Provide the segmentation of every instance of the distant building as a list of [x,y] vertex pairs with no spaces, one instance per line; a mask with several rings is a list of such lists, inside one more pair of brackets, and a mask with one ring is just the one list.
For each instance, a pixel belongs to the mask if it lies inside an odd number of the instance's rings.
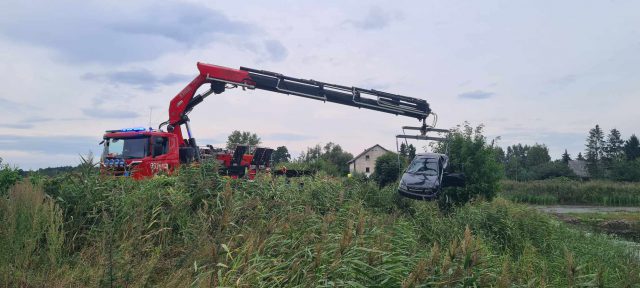
[[569,160],[568,165],[569,168],[579,177],[583,179],[587,179],[591,177],[590,176],[587,167],[587,162],[583,160]]
[[377,144],[365,150],[361,153],[348,162],[349,166],[350,173],[362,173],[369,176],[374,172],[376,159],[386,153],[390,151]]

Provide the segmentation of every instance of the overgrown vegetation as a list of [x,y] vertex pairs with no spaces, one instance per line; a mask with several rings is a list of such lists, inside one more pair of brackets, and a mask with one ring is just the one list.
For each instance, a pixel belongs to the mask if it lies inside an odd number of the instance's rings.
[[535,181],[522,182],[510,181],[502,181],[501,186],[501,195],[506,198],[516,202],[518,202],[547,205],[556,204],[580,204],[614,206],[640,206],[640,183],[621,182],[617,182],[602,180],[584,181],[577,181],[566,178],[556,178],[558,179]]
[[436,152],[449,155],[449,172],[461,172],[465,174],[466,182],[465,187],[451,187],[445,188],[443,197],[440,197],[440,205],[443,210],[447,210],[454,206],[461,206],[475,198],[479,198],[489,200],[493,199],[499,188],[499,181],[502,176],[502,167],[496,160],[496,150],[492,143],[488,143],[486,137],[482,134],[483,126],[472,127],[467,123],[456,127],[445,142],[440,142],[434,147]]
[[464,205],[448,216],[440,215],[436,204],[398,198],[394,187],[379,189],[375,183],[350,179],[319,176],[314,179],[303,179],[304,187],[287,184],[284,180],[261,177],[252,182],[220,178],[211,167],[184,168],[174,177],[160,176],[150,180],[132,181],[126,178],[102,179],[87,164],[85,169],[68,176],[18,183],[0,201],[0,286],[38,286],[57,287],[80,286],[159,286],[172,287],[205,286],[383,286],[387,287],[440,286],[533,286],[537,287],[592,286],[620,287],[638,285],[640,268],[626,247],[605,236],[589,235],[573,230],[545,215],[501,199]]
[[381,156],[376,159],[375,163],[375,167],[373,175],[372,174],[373,178],[380,187],[383,187],[392,184],[396,183],[401,175],[402,170],[404,170],[406,165],[408,164],[406,156],[400,156],[397,154],[391,152],[387,152]]
[[353,158],[353,155],[343,150],[341,146],[332,142],[329,142],[323,146],[319,145],[307,148],[307,151],[302,153],[295,162],[300,163],[314,171],[322,171],[328,175],[337,176],[346,176],[349,172],[349,168],[347,162]]
[[0,158],[0,196],[6,194],[9,188],[21,179],[21,174],[19,169],[10,167],[10,165],[2,163],[4,159]]

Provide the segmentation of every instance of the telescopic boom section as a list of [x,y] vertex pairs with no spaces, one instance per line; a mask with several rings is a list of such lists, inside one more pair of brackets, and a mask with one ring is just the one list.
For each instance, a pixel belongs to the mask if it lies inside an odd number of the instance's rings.
[[[169,111],[169,123],[169,131],[175,133],[182,140],[182,134],[179,125],[188,123],[187,114],[206,97],[213,93],[218,94],[223,93],[226,87],[241,87],[251,89],[259,89],[345,105],[415,118],[424,121],[431,111],[426,100],[409,97],[380,91],[332,84],[318,81],[295,78],[272,72],[243,67],[236,69],[201,63],[197,63],[200,74],[171,101]],[[195,95],[196,90],[205,83],[211,83],[211,89],[200,95]]]

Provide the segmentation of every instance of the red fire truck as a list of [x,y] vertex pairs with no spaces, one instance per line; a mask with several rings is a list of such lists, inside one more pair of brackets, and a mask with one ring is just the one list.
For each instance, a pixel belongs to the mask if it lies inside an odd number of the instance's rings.
[[[198,62],[199,75],[194,79],[171,100],[169,106],[169,119],[161,124],[158,129],[144,128],[129,128],[106,131],[103,138],[104,151],[101,158],[101,173],[119,176],[128,176],[138,179],[152,176],[158,173],[171,173],[181,165],[202,161],[213,160],[221,164],[221,173],[234,177],[253,177],[257,172],[269,168],[272,149],[258,147],[250,150],[248,146],[238,145],[235,150],[216,149],[210,146],[199,147],[190,128],[188,114],[207,97],[213,94],[219,94],[230,88],[258,89],[377,111],[416,118],[426,127],[425,120],[432,112],[426,100],[403,96],[375,90],[331,84],[317,81],[295,78],[272,72],[243,67],[235,69]],[[196,96],[196,91],[203,85],[209,85],[209,90]]]

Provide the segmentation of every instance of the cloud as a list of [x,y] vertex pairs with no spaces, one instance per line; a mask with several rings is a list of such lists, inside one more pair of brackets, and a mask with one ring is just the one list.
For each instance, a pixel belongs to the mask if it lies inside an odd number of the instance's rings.
[[[254,38],[251,42],[260,43],[266,38],[257,36],[265,33],[256,25],[231,19],[223,13],[200,4],[171,2],[152,2],[143,6],[135,3],[93,2],[44,2],[34,5],[18,1],[8,5],[13,13],[0,20],[0,33],[13,40],[51,49],[62,59],[74,63],[96,62],[101,63],[124,63],[135,61],[153,60],[167,53],[200,47],[213,42],[222,42],[232,45],[237,45],[227,40],[228,36],[250,36]],[[281,44],[277,40],[271,39],[265,45],[274,59],[283,59],[286,55]]]
[[0,123],[0,127],[15,129],[30,129],[34,127],[34,125],[33,124],[25,123],[2,123],[1,125]]
[[551,85],[558,88],[563,88],[573,83],[574,83],[578,80],[578,76],[574,74],[570,74],[561,77],[555,78],[550,81]]
[[33,116],[26,118],[21,122],[30,123],[39,123],[51,121],[56,120],[56,119],[51,118],[47,117]]
[[87,116],[92,118],[113,119],[118,119],[135,118],[139,117],[139,113],[132,111],[123,110],[117,109],[107,109],[95,107],[91,107],[93,108],[88,108],[82,109],[83,114]]
[[315,138],[309,135],[305,135],[290,133],[273,133],[271,134],[266,135],[262,138],[265,140],[274,141],[304,141],[309,140]]
[[210,9],[200,5],[189,3],[171,3],[160,4],[156,2],[150,7],[146,7],[139,17],[135,17],[128,21],[112,24],[110,28],[126,34],[158,36],[189,45],[193,45],[215,39],[215,34],[234,34],[238,35],[249,34],[257,30],[257,28],[247,23],[243,22],[230,20],[226,15],[219,11]]
[[364,30],[380,30],[388,26],[395,21],[402,20],[403,18],[402,14],[396,11],[386,11],[378,7],[372,7],[366,13],[363,18],[356,20],[350,20],[345,22],[357,28]]
[[33,136],[5,135],[0,135],[0,147],[4,150],[8,150],[28,152],[39,152],[47,154],[69,154],[76,155],[84,153],[87,151],[98,148],[97,144],[102,140],[97,137],[73,136]]
[[31,105],[17,102],[3,98],[0,97],[0,110],[15,111],[19,111],[27,109],[34,109],[35,107]]
[[478,100],[487,99],[493,97],[495,94],[491,92],[488,92],[480,90],[475,90],[477,91],[466,92],[458,95],[459,98],[464,99],[469,99]]
[[54,118],[35,116],[31,116],[33,117],[28,117],[23,119],[17,123],[0,123],[0,127],[10,128],[15,129],[30,129],[35,127],[40,123],[46,122],[63,121],[73,121],[86,120],[83,118]]
[[266,40],[263,44],[267,53],[272,61],[281,61],[285,59],[287,57],[288,53],[287,49],[278,41],[274,40]]
[[87,80],[107,82],[113,85],[123,84],[130,85],[146,90],[152,90],[156,88],[160,85],[169,85],[177,83],[185,83],[193,77],[189,75],[171,73],[164,76],[157,76],[148,70],[144,69],[133,69],[135,70],[121,71],[115,71],[103,73],[87,73],[82,76],[83,79]]

